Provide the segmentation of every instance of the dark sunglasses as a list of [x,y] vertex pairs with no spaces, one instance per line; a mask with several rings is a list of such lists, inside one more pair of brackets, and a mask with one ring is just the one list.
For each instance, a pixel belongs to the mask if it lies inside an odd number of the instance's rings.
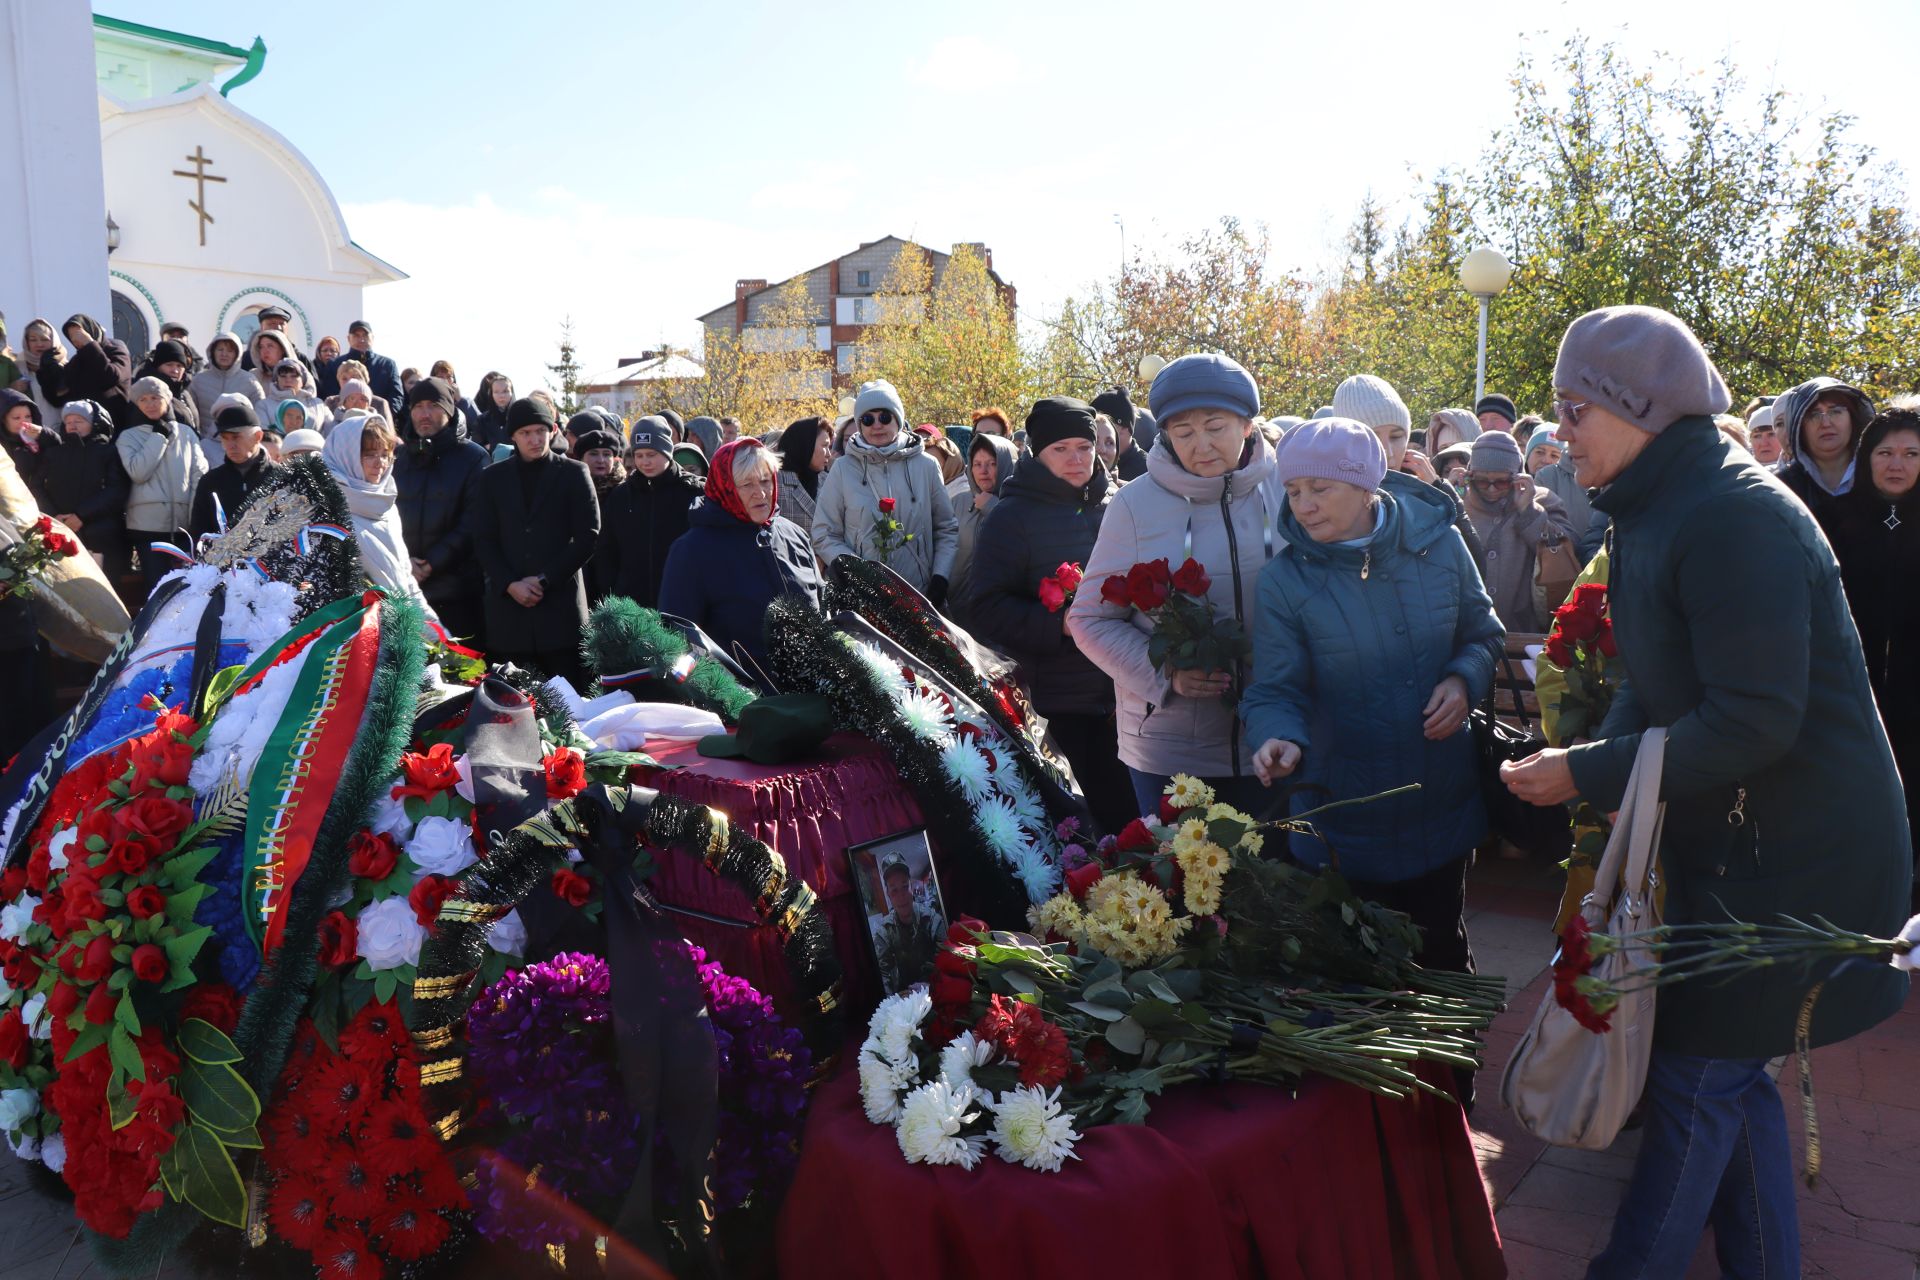
[[1514,482],[1513,477],[1501,476],[1469,476],[1469,482],[1474,489],[1484,492],[1503,492],[1513,488]]
[[1577,428],[1579,424],[1579,416],[1581,411],[1590,406],[1590,402],[1575,402],[1565,399],[1556,399],[1554,403],[1556,422]]
[[881,409],[868,412],[862,415],[859,420],[861,425],[867,427],[878,425],[892,425],[896,420],[893,414],[890,410]]

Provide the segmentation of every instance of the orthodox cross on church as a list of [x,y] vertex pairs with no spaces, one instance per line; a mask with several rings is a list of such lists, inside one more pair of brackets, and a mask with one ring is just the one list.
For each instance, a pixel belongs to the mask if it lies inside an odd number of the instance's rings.
[[188,201],[189,207],[199,215],[199,243],[203,248],[206,244],[206,226],[216,220],[206,209],[205,187],[207,183],[226,183],[227,177],[208,174],[207,167],[213,162],[205,156],[203,146],[197,145],[195,153],[185,158],[195,166],[194,170],[174,170],[171,175],[192,179],[196,182],[196,196]]

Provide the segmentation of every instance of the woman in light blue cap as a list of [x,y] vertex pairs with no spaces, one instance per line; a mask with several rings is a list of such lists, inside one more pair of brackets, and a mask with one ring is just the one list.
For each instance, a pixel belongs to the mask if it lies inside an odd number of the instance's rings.
[[1537,478],[1541,469],[1560,461],[1562,454],[1562,444],[1555,438],[1556,424],[1544,423],[1534,429],[1527,441],[1524,451],[1524,468],[1527,474]]

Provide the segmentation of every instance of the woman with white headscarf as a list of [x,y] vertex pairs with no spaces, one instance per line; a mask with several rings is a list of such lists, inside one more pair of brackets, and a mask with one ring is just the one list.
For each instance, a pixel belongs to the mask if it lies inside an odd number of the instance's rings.
[[391,472],[398,441],[391,427],[379,416],[352,412],[334,424],[322,451],[322,460],[343,490],[366,573],[371,583],[415,600],[433,622],[438,620],[412,573],[412,563],[396,507],[397,489]]

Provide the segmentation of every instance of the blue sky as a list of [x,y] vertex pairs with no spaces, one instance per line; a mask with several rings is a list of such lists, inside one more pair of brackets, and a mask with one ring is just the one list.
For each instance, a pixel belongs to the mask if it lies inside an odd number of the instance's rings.
[[525,388],[543,372],[563,315],[572,315],[582,362],[593,371],[662,341],[697,343],[696,315],[730,299],[735,277],[782,278],[889,233],[937,246],[984,240],[1033,323],[1120,262],[1122,220],[1129,249],[1165,247],[1229,214],[1271,226],[1277,266],[1313,273],[1336,261],[1341,237],[1368,191],[1403,218],[1435,172],[1471,165],[1512,104],[1508,76],[1525,50],[1542,65],[1571,33],[1618,41],[1636,61],[1664,51],[1703,73],[1729,52],[1755,87],[1779,83],[1860,118],[1855,135],[1903,170],[1911,193],[1920,170],[1908,61],[1920,38],[1920,4],[1906,0],[1691,5],[1668,0],[1614,0],[1605,6],[1513,0],[1467,5],[1063,2],[890,5],[508,3],[246,6],[195,0],[103,0],[95,11],[247,46],[257,33],[270,49],[264,73],[232,98],[299,146],[331,184],[356,240],[413,276],[367,295],[383,349],[409,364],[449,357],[470,385],[486,367],[508,369]]

